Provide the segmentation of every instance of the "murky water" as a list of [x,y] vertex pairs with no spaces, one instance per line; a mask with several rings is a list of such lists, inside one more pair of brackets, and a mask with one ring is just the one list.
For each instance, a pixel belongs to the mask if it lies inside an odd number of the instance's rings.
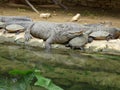
[[[6,73],[10,70],[15,69],[26,70],[34,68],[41,70],[42,75],[46,77],[51,79],[54,83],[63,88],[65,89],[63,90],[120,90],[120,54],[118,53],[111,53],[107,54],[99,53],[81,52],[77,50],[76,51],[68,49],[65,50],[55,49],[48,53],[43,50],[45,49],[39,48],[34,48],[23,46],[19,46],[7,44],[8,45],[2,44],[0,44],[0,69],[1,75],[7,74]],[[12,88],[13,89],[3,89],[3,87],[1,88],[3,82],[0,82],[0,90],[24,90],[16,85],[19,85],[16,83],[15,82]],[[38,87],[33,87],[33,89],[31,90],[45,90]],[[9,79],[9,78],[4,80],[2,77],[0,81],[2,81],[2,80],[6,82],[10,82]],[[29,90],[32,88],[28,88],[28,90]],[[8,84],[3,83],[5,84],[3,86]]]

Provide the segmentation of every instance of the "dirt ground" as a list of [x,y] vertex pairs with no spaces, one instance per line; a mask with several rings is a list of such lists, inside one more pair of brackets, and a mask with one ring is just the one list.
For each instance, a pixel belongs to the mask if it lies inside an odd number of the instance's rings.
[[[27,16],[31,17],[34,21],[44,21],[61,22],[69,22],[74,15],[78,13],[82,14],[78,22],[76,22],[82,24],[93,23],[97,23],[106,21],[107,22],[112,22],[112,25],[120,28],[120,12],[115,10],[107,10],[91,8],[82,7],[76,8],[78,7],[73,8],[75,7],[69,8],[71,9],[67,11],[63,10],[57,6],[36,6],[40,13],[51,13],[52,15],[53,16],[47,19],[40,18],[40,16],[33,11],[29,6],[21,5],[6,4],[4,5],[0,5],[0,15],[17,16]],[[108,43],[105,39],[105,41],[95,41],[91,43],[86,45],[86,49],[87,48],[95,50],[101,50],[106,48],[114,50],[120,51],[120,40],[118,39],[116,40],[110,40]],[[40,46],[38,45],[42,44],[40,45],[44,47],[44,42],[38,39],[33,39],[33,42],[31,41],[31,45],[32,45]],[[6,35],[3,36],[10,38],[8,37],[15,37],[17,40],[17,38],[21,39],[17,41],[23,42],[20,40],[23,40],[24,36],[24,33],[19,34],[21,35],[15,36],[16,35],[10,36],[12,34]],[[36,41],[39,43],[35,44],[35,42],[34,45],[32,44],[35,40]],[[54,47],[60,47],[60,48],[62,47],[58,45]],[[2,35],[0,32],[0,36]],[[95,47],[97,48],[92,48]]]
[[28,16],[32,18],[33,20],[38,21],[42,20],[43,21],[63,22],[69,22],[70,20],[75,14],[80,13],[81,15],[81,16],[78,22],[76,23],[94,23],[105,22],[103,21],[108,22],[112,22],[112,25],[115,26],[120,27],[120,11],[114,10],[107,10],[94,8],[80,7],[70,7],[70,10],[67,11],[63,10],[57,6],[53,5],[55,6],[48,6],[50,5],[44,6],[46,5],[42,6],[35,6],[40,12],[41,13],[51,13],[52,15],[52,17],[46,20],[47,19],[40,18],[38,14],[37,14],[28,6],[23,5],[9,4],[0,4],[0,15],[7,15],[22,16],[20,15],[24,16]]

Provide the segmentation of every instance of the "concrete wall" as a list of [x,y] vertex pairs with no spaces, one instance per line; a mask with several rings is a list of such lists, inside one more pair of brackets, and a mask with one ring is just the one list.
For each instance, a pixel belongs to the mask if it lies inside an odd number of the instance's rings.
[[[95,7],[100,8],[110,8],[115,9],[113,8],[118,9],[120,9],[120,0],[58,0],[61,2],[67,5],[75,5],[73,6],[78,5],[90,7],[94,7],[97,8]],[[53,4],[53,2],[50,2],[53,0],[28,0],[33,4]],[[22,0],[0,0],[1,1],[12,1],[23,2],[23,3],[26,1]]]
[[78,0],[79,4],[79,5],[91,7],[105,8],[116,8],[120,9],[120,0]]

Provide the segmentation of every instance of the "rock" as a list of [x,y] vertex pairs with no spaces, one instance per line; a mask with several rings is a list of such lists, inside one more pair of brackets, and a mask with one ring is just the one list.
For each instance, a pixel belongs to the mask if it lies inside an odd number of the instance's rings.
[[[102,51],[106,49],[111,50],[120,51],[120,47],[119,49],[120,45],[120,39],[115,39],[107,41],[105,40],[95,40],[91,43],[87,43],[85,46],[85,50],[96,51],[102,50]],[[22,45],[23,44],[25,40],[24,37],[24,33],[19,33],[21,34],[17,35],[11,33],[1,34],[1,31],[0,34],[0,43],[4,43],[9,42],[9,43],[18,44]],[[45,45],[44,41],[42,39],[38,39],[34,38],[29,41],[27,45],[30,46],[39,47],[43,48]],[[53,47],[52,48],[64,49],[68,49],[70,48],[63,46],[65,45],[55,44],[51,46]]]
[[41,13],[40,16],[40,18],[44,18],[47,19],[51,17],[51,14],[49,13]]
[[79,17],[80,19],[80,14],[78,12],[76,15],[72,17],[71,21],[74,22],[74,21],[78,21]]
[[119,49],[120,45],[120,39],[115,39],[113,40],[105,41],[107,40],[101,40],[99,41],[95,40],[91,43],[86,44],[86,47],[84,48],[88,49],[92,49],[93,51],[97,51],[102,50],[103,51],[105,49],[113,50],[120,51],[120,47]]

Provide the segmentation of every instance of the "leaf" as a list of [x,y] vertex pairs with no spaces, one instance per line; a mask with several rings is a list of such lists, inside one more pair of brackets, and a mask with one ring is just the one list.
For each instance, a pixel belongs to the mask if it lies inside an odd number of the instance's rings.
[[13,70],[9,71],[9,74],[12,75],[23,75],[32,74],[33,72],[33,70]]
[[44,77],[39,74],[41,73],[35,72],[35,76],[37,79],[37,80],[34,85],[42,86],[43,87],[49,90],[64,90],[53,83],[52,82],[51,80]]
[[63,89],[56,85],[52,83],[51,82],[51,86],[50,84],[48,90],[63,90]]
[[43,86],[43,87],[48,88],[51,82],[51,80],[43,77],[40,75],[35,74],[36,77],[38,81],[34,84],[36,85]]

